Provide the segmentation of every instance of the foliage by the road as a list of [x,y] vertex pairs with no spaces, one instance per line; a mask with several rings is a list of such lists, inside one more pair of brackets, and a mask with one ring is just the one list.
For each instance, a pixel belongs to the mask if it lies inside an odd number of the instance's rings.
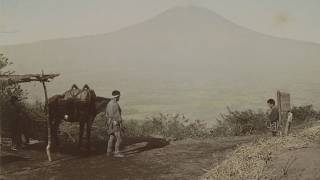
[[126,131],[127,136],[154,136],[174,139],[179,140],[187,138],[204,138],[210,136],[211,134],[205,123],[199,120],[192,121],[187,118],[181,114],[167,114],[159,113],[158,115],[152,116],[141,122],[133,120],[130,120],[125,123]]
[[[24,108],[23,101],[26,97],[24,92],[20,86],[19,84],[9,84],[8,82],[4,81],[0,81],[0,118],[1,128],[8,128],[9,126],[10,120],[11,120],[16,117],[17,112],[22,112],[20,111]],[[9,60],[4,54],[0,54],[0,75],[9,75],[14,73],[15,72],[11,71],[5,69],[12,64]],[[16,97],[17,98],[17,102],[15,107],[13,107],[12,102],[12,97]],[[2,134],[5,131],[1,131]]]
[[320,111],[315,110],[313,106],[314,105],[306,105],[304,106],[298,106],[293,107],[292,112],[294,116],[294,117],[293,121],[295,125],[300,125],[298,124],[304,123],[310,121],[312,121],[316,119],[320,119]]
[[220,119],[217,120],[218,122],[217,126],[213,129],[213,133],[217,136],[240,136],[253,134],[257,134],[261,133],[266,132],[267,128],[266,127],[268,120],[267,115],[265,112],[261,111],[248,110],[240,111],[234,110],[234,111],[229,108],[228,109],[228,113],[226,114],[222,114]]

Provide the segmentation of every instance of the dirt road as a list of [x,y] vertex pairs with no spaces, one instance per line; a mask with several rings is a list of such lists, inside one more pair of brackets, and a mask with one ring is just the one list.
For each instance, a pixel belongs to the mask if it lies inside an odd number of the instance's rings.
[[0,179],[48,179],[52,180],[57,179],[109,179],[107,180],[125,179],[196,179],[213,166],[224,160],[229,153],[240,144],[252,141],[255,137],[231,137],[229,138],[222,138],[203,140],[187,140],[171,142],[170,143],[162,139],[154,138],[133,138],[127,139],[124,150],[126,158],[110,158],[106,157],[103,142],[97,142],[93,151],[88,155],[85,150],[78,152],[75,144],[65,144],[63,149],[54,153],[54,162],[47,163],[45,154],[43,150],[45,144],[39,144],[31,146],[27,149],[14,153],[3,147],[1,151],[1,172]]

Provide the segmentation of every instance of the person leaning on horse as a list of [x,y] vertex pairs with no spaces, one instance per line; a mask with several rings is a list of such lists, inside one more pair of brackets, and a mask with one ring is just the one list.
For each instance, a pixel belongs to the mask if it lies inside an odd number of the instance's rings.
[[107,156],[110,156],[112,152],[112,149],[114,141],[116,138],[114,157],[124,157],[124,155],[120,153],[120,152],[119,148],[122,141],[122,122],[121,109],[118,103],[120,99],[120,93],[117,89],[112,92],[112,99],[108,104],[106,110],[106,116],[107,120],[106,121],[107,131],[109,138],[107,148]]

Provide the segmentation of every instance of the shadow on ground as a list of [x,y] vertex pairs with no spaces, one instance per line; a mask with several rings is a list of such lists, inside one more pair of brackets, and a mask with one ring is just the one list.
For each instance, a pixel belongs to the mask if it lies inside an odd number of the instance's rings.
[[52,154],[55,161],[48,163],[44,149],[45,143],[30,146],[23,154],[33,157],[27,161],[17,161],[1,166],[1,175],[13,179],[40,179],[103,179],[115,180],[130,179],[136,180],[144,179],[148,180],[163,179],[169,180],[178,179],[196,179],[203,174],[205,169],[221,162],[237,145],[251,141],[253,139],[248,137],[237,138],[233,137],[221,139],[195,140],[187,140],[170,143],[164,139],[158,138],[145,137],[143,138],[125,138],[123,151],[126,157],[122,158],[107,157],[105,154],[106,146],[106,141],[93,141],[94,150],[88,155],[84,149],[79,155],[76,143],[68,143],[59,151]]
[[[0,166],[3,172],[15,172],[20,170],[18,169],[34,168],[38,167],[42,162],[47,162],[47,158],[45,154],[46,142],[40,142],[35,144],[29,145],[27,147],[17,151],[12,151],[9,146],[1,146],[0,162]],[[69,142],[65,142],[60,145],[60,148],[53,148],[52,153],[53,159],[57,161],[62,161],[68,159],[74,159],[89,158],[105,154],[106,152],[106,141],[100,140],[96,140],[92,142],[92,148],[90,152],[83,148],[79,149],[77,143]],[[144,137],[128,137],[124,139],[122,147],[126,155],[134,156],[136,154],[142,153],[142,152],[164,147],[170,144],[165,140],[160,138]]]

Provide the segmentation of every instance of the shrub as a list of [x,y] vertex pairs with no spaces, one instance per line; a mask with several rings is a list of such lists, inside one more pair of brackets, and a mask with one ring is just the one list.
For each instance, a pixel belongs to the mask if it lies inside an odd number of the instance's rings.
[[[19,84],[10,84],[6,81],[0,81],[0,116],[1,130],[1,134],[2,134],[6,135],[8,131],[10,124],[10,120],[12,120],[17,114],[17,112],[21,112],[23,110],[24,106],[23,100],[26,99],[25,94],[21,88]],[[0,54],[0,75],[10,75],[14,73],[13,71],[5,71],[4,69],[12,64],[3,54]],[[12,96],[18,97],[17,98],[18,102],[16,106],[15,107],[12,105],[11,100]]]
[[229,108],[226,109],[228,109],[228,113],[226,114],[222,114],[220,119],[217,119],[218,125],[212,130],[212,134],[215,136],[239,136],[255,134],[262,133],[266,131],[267,130],[266,125],[268,121],[266,113],[259,111],[257,112],[252,110],[238,111],[234,111]]
[[[43,111],[43,107],[44,107],[42,103],[37,101],[37,102],[31,104],[25,103],[26,95],[27,95],[25,91],[23,91],[19,84],[11,83],[4,81],[0,81],[0,116],[1,130],[1,134],[5,136],[9,136],[10,132],[10,125],[13,118],[18,118],[25,133],[32,137],[37,139],[41,137],[42,139],[46,133],[46,116]],[[12,64],[3,54],[0,54],[0,75],[10,75],[15,73],[12,71],[5,71],[5,68]],[[11,97],[14,96],[18,98],[17,106],[13,106],[11,102]]]
[[29,134],[31,138],[37,139],[46,140],[47,136],[47,116],[44,110],[44,103],[40,102],[41,101],[37,101],[33,103],[25,103],[23,112],[24,114],[24,118],[29,122],[28,124]]
[[127,136],[143,136],[145,137],[152,136],[175,139],[175,140],[179,140],[187,138],[202,138],[210,136],[211,134],[205,123],[201,121],[197,120],[195,121],[191,121],[182,114],[165,114],[161,113],[158,115],[152,116],[141,122],[134,120],[125,121],[125,126],[126,130],[125,131]]
[[300,106],[296,107],[296,106],[292,108],[293,118],[293,123],[296,125],[298,125],[307,121],[314,119],[319,119],[320,117],[320,112],[318,112],[314,109],[313,105],[307,105],[305,106]]

